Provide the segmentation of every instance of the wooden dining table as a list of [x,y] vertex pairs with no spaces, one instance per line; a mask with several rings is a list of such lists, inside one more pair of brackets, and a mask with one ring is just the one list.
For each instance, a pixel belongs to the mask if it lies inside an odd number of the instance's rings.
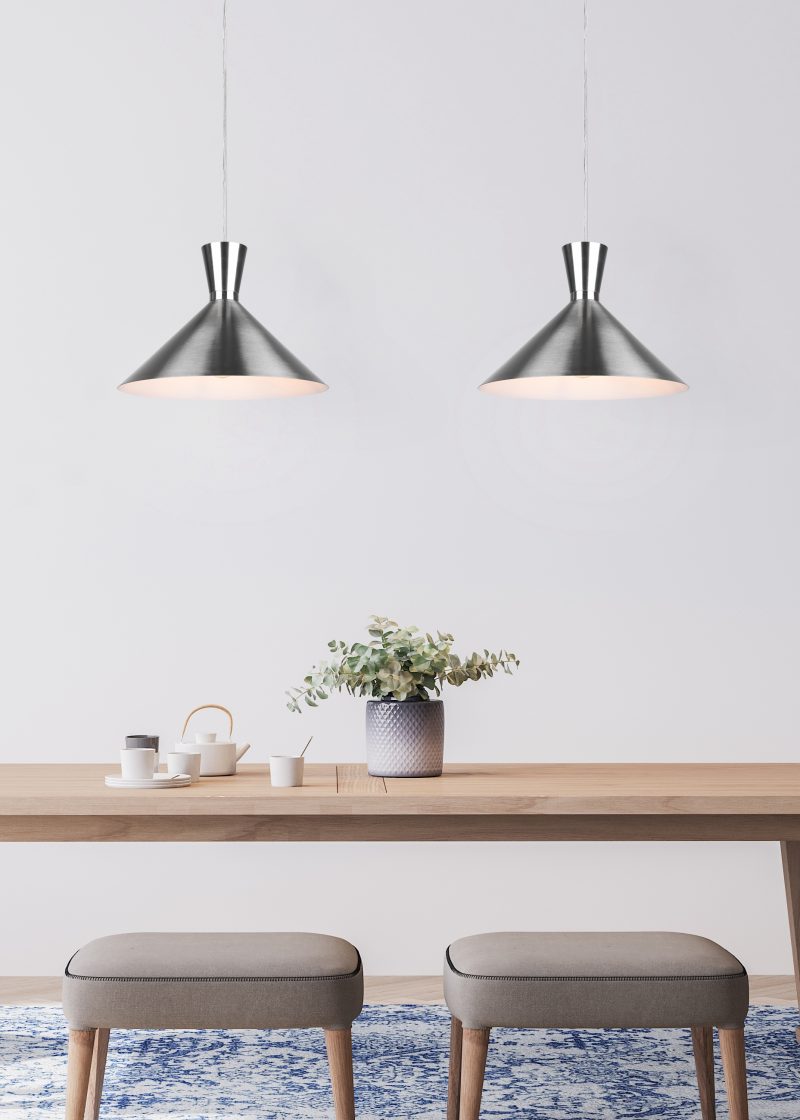
[[20,842],[321,841],[746,841],[775,842],[781,849],[796,982],[800,996],[800,764],[767,763],[627,764],[583,764],[455,763],[446,766],[442,777],[414,779],[372,777],[361,764],[307,764],[302,788],[271,788],[265,765],[243,765],[233,777],[204,778],[190,787],[160,790],[123,790],[104,787],[109,764],[0,764],[0,841]]

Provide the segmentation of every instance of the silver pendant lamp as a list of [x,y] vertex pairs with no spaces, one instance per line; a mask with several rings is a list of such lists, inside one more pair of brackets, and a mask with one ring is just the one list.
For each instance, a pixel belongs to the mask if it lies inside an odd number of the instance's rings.
[[570,302],[487,381],[480,386],[481,391],[499,396],[538,399],[599,400],[666,396],[686,390],[688,386],[659,360],[604,307],[599,297],[608,246],[588,240],[588,0],[583,1],[584,182],[584,240],[562,246],[570,293]]
[[239,292],[247,249],[244,244],[227,241],[227,0],[223,0],[222,25],[223,132],[222,139],[222,189],[223,201],[222,240],[201,246],[209,292],[209,302],[150,358],[118,387],[122,392],[143,396],[194,399],[236,400],[307,395],[324,391],[329,387],[289,351],[239,302]]

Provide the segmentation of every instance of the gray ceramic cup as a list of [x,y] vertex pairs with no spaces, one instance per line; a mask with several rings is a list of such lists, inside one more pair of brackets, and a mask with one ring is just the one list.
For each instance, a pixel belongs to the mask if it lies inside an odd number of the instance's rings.
[[140,734],[135,735],[130,735],[126,736],[125,745],[126,748],[151,749],[159,750],[159,736]]

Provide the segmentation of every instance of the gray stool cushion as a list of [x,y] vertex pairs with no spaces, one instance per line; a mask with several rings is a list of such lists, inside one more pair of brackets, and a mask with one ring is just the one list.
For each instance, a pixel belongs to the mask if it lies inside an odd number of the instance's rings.
[[749,990],[747,973],[741,963],[721,946],[702,937],[676,933],[509,933],[482,934],[454,942],[447,950],[444,973],[445,999],[452,1014],[468,1028],[513,1027],[567,1028],[720,1026],[741,1028],[748,1010]]
[[73,956],[66,967],[63,989],[63,1010],[72,1029],[111,1028],[348,1028],[361,1011],[363,1000],[363,975],[359,953],[347,940],[311,933],[135,933],[105,937],[91,942]]

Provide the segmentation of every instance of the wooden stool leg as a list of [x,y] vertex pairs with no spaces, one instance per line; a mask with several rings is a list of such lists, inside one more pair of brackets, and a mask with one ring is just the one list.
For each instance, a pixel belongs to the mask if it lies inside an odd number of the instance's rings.
[[715,1098],[713,1028],[706,1026],[692,1027],[692,1039],[701,1107],[702,1120],[716,1120]]
[[69,1034],[66,1103],[66,1120],[84,1120],[84,1115],[96,1032],[92,1030],[70,1030]]
[[355,1115],[351,1029],[344,1030],[325,1030],[326,1045],[333,1092],[336,1120],[355,1120]]
[[748,1105],[744,1034],[743,1028],[727,1029],[721,1027],[718,1031],[728,1100],[728,1108],[730,1120],[748,1120]]
[[98,1028],[95,1033],[95,1037],[84,1120],[99,1120],[100,1105],[102,1093],[110,1032],[108,1028]]
[[455,1017],[451,1017],[450,1045],[448,1085],[447,1120],[459,1120],[460,1087],[462,1059],[462,1025],[460,1020]]
[[462,1060],[460,1104],[460,1120],[479,1120],[480,1107],[490,1033],[489,1029],[471,1029],[467,1028],[462,1030]]

